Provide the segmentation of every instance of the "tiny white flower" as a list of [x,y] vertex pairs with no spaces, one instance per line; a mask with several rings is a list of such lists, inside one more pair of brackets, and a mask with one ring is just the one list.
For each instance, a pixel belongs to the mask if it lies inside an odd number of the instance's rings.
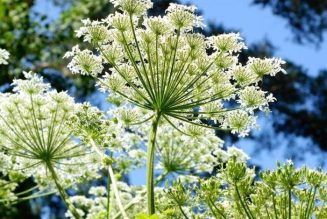
[[0,65],[3,64],[5,65],[9,63],[7,61],[9,58],[9,54],[10,56],[9,52],[4,49],[1,49],[0,47]]
[[89,191],[89,194],[96,196],[105,196],[103,195],[107,194],[107,190],[106,187],[102,186],[98,186],[96,187],[91,187]]
[[267,92],[265,92],[254,86],[249,86],[239,92],[239,99],[237,100],[243,107],[248,108],[251,110],[258,108],[263,111],[269,111],[269,105],[267,105],[271,102],[274,102],[276,99],[271,95],[273,94],[266,95]]
[[235,158],[237,162],[247,163],[245,162],[251,158],[242,150],[238,148],[233,145],[233,146],[228,147],[227,150],[228,156],[231,157]]
[[264,75],[269,75],[274,76],[279,72],[281,72],[286,73],[284,69],[280,66],[286,63],[282,60],[278,58],[267,58],[263,59],[250,57],[248,62],[247,63],[247,68],[254,73],[261,79]]
[[203,27],[202,17],[195,15],[196,6],[189,6],[181,5],[173,3],[170,3],[170,4],[166,11],[167,13],[167,17],[177,30],[191,30],[193,26],[198,27]]
[[229,128],[233,134],[238,133],[239,133],[240,136],[247,136],[249,132],[251,129],[252,128],[256,127],[256,117],[250,115],[246,112],[241,110],[237,110],[237,111],[228,112],[225,118],[222,126],[226,128]]
[[120,9],[129,14],[134,15],[141,15],[145,13],[146,13],[147,10],[153,6],[153,2],[152,4],[151,0],[110,0],[114,5],[116,7]]
[[235,52],[239,52],[243,49],[245,49],[247,48],[243,42],[241,41],[242,39],[239,34],[240,33],[230,33],[226,34],[222,34],[215,36],[209,37],[208,42],[209,40],[210,45],[211,45],[217,50],[221,52],[225,52],[230,53]]
[[64,58],[73,57],[71,61],[68,65],[68,68],[75,74],[90,75],[95,76],[101,73],[102,73],[103,68],[102,61],[101,57],[95,55],[89,50],[80,50],[78,46],[74,46],[76,47],[73,47],[71,52],[67,52],[64,57]]
[[83,26],[75,32],[77,37],[84,37],[84,41],[87,42],[94,43],[95,45],[99,44],[103,44],[106,43],[111,39],[110,32],[106,26],[102,25],[104,23],[102,22],[96,21],[92,21],[89,19],[85,19],[87,20],[82,20]]

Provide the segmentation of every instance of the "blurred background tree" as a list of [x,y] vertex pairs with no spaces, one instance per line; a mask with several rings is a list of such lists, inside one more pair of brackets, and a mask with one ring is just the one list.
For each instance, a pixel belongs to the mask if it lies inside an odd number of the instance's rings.
[[[81,0],[0,0],[0,47],[8,50],[11,54],[9,66],[0,66],[0,92],[10,91],[10,84],[14,78],[20,78],[22,72],[31,70],[39,73],[58,90],[67,90],[79,100],[84,100],[95,92],[94,81],[88,77],[72,76],[66,67],[66,62],[62,58],[65,52],[80,41],[75,35],[74,31],[81,25],[80,20],[88,18],[95,19],[100,19],[105,17],[114,10],[107,0],[99,0],[95,1]],[[256,147],[257,153],[261,150],[270,150],[281,144],[285,144],[287,148],[286,156],[297,160],[303,159],[303,150],[301,138],[308,140],[314,153],[319,154],[327,150],[327,119],[325,115],[327,107],[327,69],[322,71],[316,76],[311,76],[300,64],[287,60],[287,75],[280,74],[276,77],[265,80],[263,84],[267,90],[274,93],[278,101],[272,105],[271,125],[269,129],[250,136]],[[250,4],[271,9],[274,14],[286,20],[293,33],[293,39],[298,43],[305,45],[309,44],[319,46],[324,42],[323,36],[327,28],[327,1],[293,0],[248,0]],[[38,218],[42,215],[47,217],[58,218],[63,213],[62,206],[54,196],[50,196],[45,199],[22,203],[10,212],[0,208],[1,218]],[[267,57],[271,56],[275,53],[274,38],[253,44],[240,57],[242,61],[246,62],[248,56]],[[154,8],[149,12],[153,15],[162,15],[170,2],[179,2],[175,0],[154,0]],[[203,32],[208,35],[233,31],[221,25],[211,22]],[[220,133],[227,142],[235,143],[239,146],[245,143],[234,136],[226,136]],[[30,186],[33,182],[26,182],[17,190],[23,190]],[[281,142],[277,140],[276,135],[282,135]],[[258,167],[261,163],[255,163]]]
[[319,0],[315,1],[309,0],[253,0],[253,4],[262,5],[260,6],[272,8],[271,9],[275,15],[280,16],[286,19],[292,30],[294,34],[294,38],[296,42],[303,43],[313,43],[318,44],[322,43],[323,39],[323,34],[327,29],[327,0]]

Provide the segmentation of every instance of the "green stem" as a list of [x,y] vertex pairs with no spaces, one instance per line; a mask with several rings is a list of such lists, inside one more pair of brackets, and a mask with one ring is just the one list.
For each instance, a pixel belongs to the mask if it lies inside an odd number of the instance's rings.
[[[246,207],[244,202],[243,204],[243,201],[237,185],[235,182],[235,189],[238,197],[243,209],[248,217],[249,219],[253,219],[253,216],[251,212],[250,211],[249,209],[249,213],[247,207]],[[245,202],[247,201],[245,200],[244,200]]]
[[[125,211],[132,207],[134,205],[138,203],[137,201],[133,200],[130,202],[124,207]],[[115,215],[114,215],[113,219],[117,219],[121,216],[121,212],[119,212]]]
[[324,207],[326,201],[324,200],[322,203],[321,207],[319,211],[320,212],[315,215],[321,215],[323,212],[325,208]]
[[[34,199],[47,196],[50,195],[54,194],[58,191],[51,191],[49,192],[42,193],[40,194],[32,195],[24,197],[19,198],[15,200],[15,201],[10,204],[13,204],[14,205],[27,200]],[[0,200],[0,203],[4,201]]]
[[38,185],[34,186],[24,191],[17,193],[16,192],[16,196],[20,196],[30,192],[38,188]]
[[148,141],[147,156],[147,178],[146,182],[147,194],[147,202],[148,214],[149,216],[154,214],[155,213],[154,192],[154,161],[155,147],[156,135],[159,119],[160,121],[160,112],[157,112],[154,117],[152,123]]
[[59,179],[54,169],[52,164],[50,162],[46,164],[49,171],[53,180],[54,180],[56,186],[61,197],[65,204],[68,209],[76,219],[80,219],[81,218],[80,216],[73,205],[69,199],[69,198],[65,190],[60,183]]
[[109,172],[108,171],[107,184],[107,204],[106,208],[107,212],[107,219],[110,219],[110,199],[111,201],[110,197],[111,191],[110,187],[111,185],[111,181]]
[[309,197],[306,202],[306,205],[304,206],[306,206],[304,214],[304,219],[306,219],[309,206],[310,202],[313,189],[311,186],[309,192]]
[[209,199],[209,203],[211,203],[211,204],[220,215],[225,219],[226,219],[226,216],[222,213],[224,212],[221,212],[218,208],[218,206],[217,208],[213,200],[212,202],[212,199]]
[[312,199],[310,196],[310,200],[309,204],[310,202],[309,206],[308,211],[305,218],[308,218],[309,219],[312,213],[312,210],[316,194],[317,190],[317,187],[314,187],[314,191],[312,197]]
[[219,219],[218,215],[217,215],[212,206],[211,203],[208,203],[208,206],[213,215],[214,215],[215,219]]
[[289,189],[288,192],[289,206],[289,213],[288,211],[289,215],[289,219],[291,219],[292,216],[291,211],[291,206],[292,208],[291,204],[292,206],[291,197],[291,189]]
[[276,207],[276,203],[275,196],[276,195],[272,194],[273,206],[275,215],[275,219],[278,219],[278,215]]
[[163,181],[170,172],[168,171],[164,171],[161,175],[157,177],[154,183],[156,185]]
[[114,192],[115,198],[116,198],[118,207],[122,213],[122,215],[124,219],[128,219],[128,217],[126,213],[122,204],[122,203],[119,192],[117,184],[113,170],[111,166],[111,165],[108,166],[108,170],[111,180],[112,188]]
[[186,219],[190,219],[188,217],[182,208],[181,204],[180,206],[179,204],[178,206],[181,212]]
[[[115,197],[116,201],[117,200],[116,204],[117,202],[118,207],[122,214],[124,219],[128,219],[128,217],[123,207],[118,188],[116,179],[111,165],[108,165],[108,173],[111,180],[112,189],[114,193]],[[91,146],[92,146],[96,153],[100,156],[102,160],[107,158],[107,156],[103,153],[101,151],[97,146],[93,139],[90,139]]]
[[267,206],[265,204],[266,215],[267,213],[268,219],[271,219]]
[[284,206],[284,214],[283,214],[285,219],[287,219],[287,192],[285,189],[284,194],[284,199],[283,197]]
[[[109,193],[110,197],[110,201],[109,205],[112,206],[114,206],[115,200],[115,196],[114,192],[112,188],[112,186],[111,184]],[[121,211],[118,211],[119,215],[122,215]]]

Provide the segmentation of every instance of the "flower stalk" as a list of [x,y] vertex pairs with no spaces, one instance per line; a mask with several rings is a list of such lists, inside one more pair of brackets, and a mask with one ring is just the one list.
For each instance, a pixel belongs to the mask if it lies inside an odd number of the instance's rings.
[[[128,217],[124,208],[121,201],[119,192],[116,179],[115,180],[115,175],[113,169],[112,170],[112,165],[107,163],[108,169],[108,174],[109,174],[108,178],[110,178],[111,186],[115,196],[116,201],[117,199],[117,204],[119,209],[121,212],[124,219],[128,219]],[[101,158],[101,159],[105,161],[107,157],[101,152],[93,140],[94,139],[90,139],[90,142],[92,146],[96,152]]]
[[149,134],[147,154],[147,171],[146,175],[147,179],[146,181],[147,195],[147,201],[148,215],[151,215],[155,213],[154,191],[154,163],[155,147],[156,135],[159,122],[161,114],[160,112],[157,112],[154,117],[152,121],[151,129]]
[[58,175],[57,175],[55,170],[54,170],[53,166],[50,162],[46,164],[46,165],[57,188],[60,195],[65,204],[68,209],[76,219],[80,219],[81,218],[77,211],[69,199],[69,198],[65,190],[60,183],[60,181]]
[[106,207],[107,219],[110,219],[111,201],[111,193],[112,195],[111,186],[111,181],[109,172],[108,170],[107,185],[107,205]]

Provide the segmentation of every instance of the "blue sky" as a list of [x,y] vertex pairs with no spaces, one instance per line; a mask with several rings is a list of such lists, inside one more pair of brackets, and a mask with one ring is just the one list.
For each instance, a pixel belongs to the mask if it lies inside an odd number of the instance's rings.
[[[250,0],[182,0],[183,3],[190,3],[197,6],[203,13],[204,21],[213,21],[218,24],[222,24],[227,28],[231,28],[239,30],[247,45],[267,38],[277,47],[276,56],[288,59],[296,63],[301,65],[308,70],[310,75],[316,75],[320,69],[327,69],[327,43],[322,43],[318,50],[312,45],[306,45],[306,46],[297,44],[292,41],[292,34],[290,28],[288,28],[286,20],[280,17],[273,15],[269,7],[267,8],[263,8],[258,5],[252,5]],[[327,38],[326,33],[325,36]]]

